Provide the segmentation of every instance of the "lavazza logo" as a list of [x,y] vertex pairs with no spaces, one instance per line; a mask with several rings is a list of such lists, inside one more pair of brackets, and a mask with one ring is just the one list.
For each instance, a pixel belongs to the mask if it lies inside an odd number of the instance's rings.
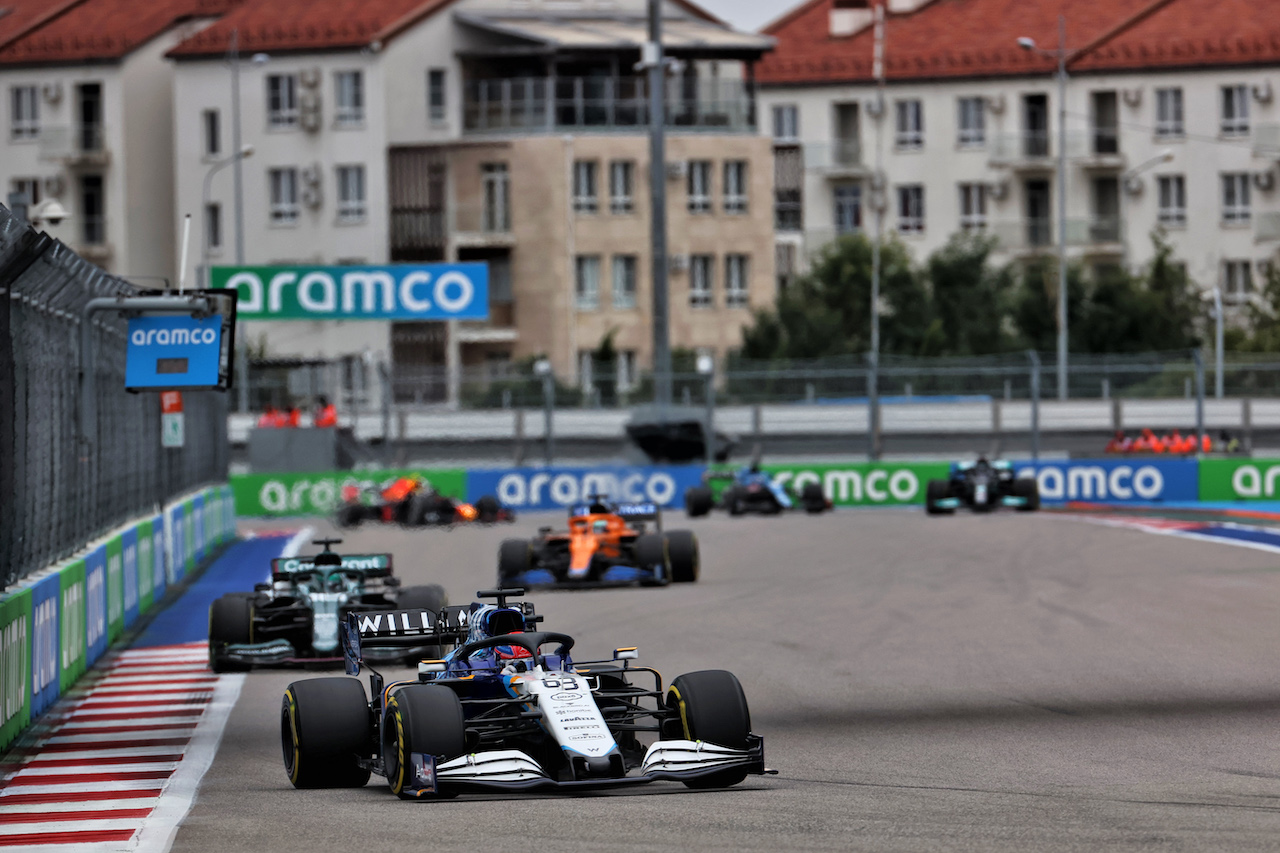
[[515,507],[540,505],[547,499],[561,506],[569,506],[586,497],[597,494],[609,495],[626,502],[650,501],[659,505],[666,505],[676,498],[678,490],[676,480],[669,474],[659,471],[646,475],[639,472],[620,476],[607,472],[590,472],[580,475],[566,472],[558,474],[538,473],[531,475],[515,472],[507,474],[500,479],[497,486],[497,498],[504,504]]

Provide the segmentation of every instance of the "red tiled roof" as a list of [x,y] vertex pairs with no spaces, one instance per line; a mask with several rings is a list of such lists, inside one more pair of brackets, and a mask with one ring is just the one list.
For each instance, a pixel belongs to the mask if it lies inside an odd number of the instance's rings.
[[[0,0],[0,6],[17,5],[20,19],[8,24],[9,15],[0,18],[0,64],[18,64],[56,62],[76,62],[120,59],[183,20],[194,17],[222,14],[234,0],[73,0],[54,1]],[[40,11],[33,14],[22,14],[27,6],[38,7]]]
[[[1154,66],[1216,65],[1273,61],[1280,56],[1280,4],[1274,0],[934,0],[913,13],[886,16],[885,77],[894,80],[1003,76],[1047,72],[1054,61],[1017,47],[1017,38],[1029,37],[1046,50],[1057,48],[1059,14],[1067,18],[1067,48],[1075,53],[1070,67],[1080,70],[1116,70]],[[829,36],[829,15],[834,0],[810,0],[764,30],[777,39],[777,47],[757,67],[757,81],[766,84],[788,84],[871,81],[873,32],[870,26],[847,38]]]
[[65,8],[78,4],[84,0],[63,0],[52,2],[48,0],[0,0],[0,49],[8,42],[20,37],[41,21],[60,14]]

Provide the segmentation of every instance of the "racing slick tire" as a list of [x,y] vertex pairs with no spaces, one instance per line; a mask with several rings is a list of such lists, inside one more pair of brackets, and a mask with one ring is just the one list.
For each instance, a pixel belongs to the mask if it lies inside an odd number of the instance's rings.
[[360,681],[347,677],[326,677],[293,682],[285,691],[281,713],[281,737],[286,772],[295,788],[360,788],[368,782],[370,770],[359,765],[359,759],[369,757],[372,749],[373,729],[368,700]]
[[[731,672],[716,670],[704,670],[677,676],[668,687],[665,706],[673,713],[674,723],[672,730],[687,740],[703,741],[734,749],[746,749],[751,728],[748,705],[740,683]],[[746,778],[747,770],[734,768],[700,778],[683,781],[686,786],[692,788],[715,788],[733,786]]]
[[690,583],[698,580],[700,566],[700,556],[698,542],[693,532],[685,530],[675,530],[667,533],[665,537],[671,581],[678,583]]
[[347,528],[358,527],[363,519],[364,511],[364,507],[358,504],[346,504],[339,508],[336,514],[335,521],[336,526],[340,528]]
[[449,760],[466,753],[464,714],[460,700],[452,690],[439,685],[419,684],[407,686],[396,691],[388,699],[383,722],[383,743],[382,752],[386,777],[393,793],[404,799],[444,798],[452,795],[437,792],[419,797],[413,793],[408,768],[412,753],[422,753]]
[[641,534],[636,538],[634,546],[634,558],[637,566],[646,569],[656,566],[660,567],[655,573],[652,581],[646,582],[650,585],[664,585],[672,580],[672,560],[669,553],[667,538],[657,533]]
[[252,642],[252,633],[254,594],[244,593],[228,593],[215,600],[209,608],[209,668],[216,673],[247,671],[251,668],[249,664],[230,661],[221,656],[223,647],[230,644],[247,644]]
[[938,502],[950,496],[950,483],[946,480],[935,479],[928,482],[926,492],[926,512],[930,515],[952,514],[955,510],[939,506]]
[[1022,477],[1013,480],[1010,488],[1013,496],[1026,498],[1026,503],[1016,508],[1022,512],[1037,511],[1040,507],[1040,497],[1038,489],[1038,483],[1033,477]]
[[806,483],[801,490],[801,502],[806,513],[811,514],[820,514],[827,509],[826,497],[820,484],[816,483]]
[[709,514],[714,507],[714,497],[711,489],[705,486],[695,486],[687,489],[685,493],[685,509],[688,517],[701,517]]
[[498,555],[498,584],[499,588],[516,585],[518,577],[529,570],[531,566],[532,549],[529,541],[522,539],[508,539],[501,542]]
[[724,502],[729,515],[734,516],[740,516],[744,514],[746,510],[744,497],[741,492],[737,487],[732,487],[726,491],[723,497]]
[[[430,584],[403,588],[396,598],[396,607],[401,610],[418,609],[428,610],[432,613],[438,613],[448,605],[448,597],[444,588],[437,584]],[[431,645],[415,649],[404,657],[404,663],[409,666],[415,666],[422,658],[438,659],[443,656],[444,649],[439,646]]]
[[503,520],[502,513],[503,507],[496,497],[489,495],[484,495],[477,500],[474,505],[477,512],[477,520],[482,523],[491,524]]

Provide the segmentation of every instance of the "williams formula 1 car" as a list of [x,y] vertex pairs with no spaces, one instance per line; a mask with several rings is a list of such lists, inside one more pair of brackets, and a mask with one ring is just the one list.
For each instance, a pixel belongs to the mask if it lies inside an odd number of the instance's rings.
[[1010,462],[1002,460],[991,462],[981,456],[977,461],[953,463],[948,479],[929,480],[926,493],[926,512],[931,515],[952,513],[963,505],[979,512],[990,511],[1001,506],[1014,508],[1023,511],[1034,511],[1040,508],[1040,499],[1036,479],[1029,477],[1015,478]]
[[766,774],[762,738],[752,732],[746,698],[737,679],[730,672],[710,670],[680,675],[665,690],[657,670],[634,664],[636,648],[615,648],[611,660],[585,662],[572,660],[573,637],[534,630],[539,619],[528,604],[507,604],[520,590],[479,592],[498,602],[442,611],[406,610],[383,614],[351,614],[345,623],[344,646],[348,675],[358,675],[374,649],[463,643],[443,659],[420,661],[417,680],[389,683],[371,667],[369,695],[357,678],[319,678],[294,682],[286,690],[280,711],[285,771],[295,788],[361,788],[373,772],[387,779],[392,792],[405,799],[440,799],[471,791],[598,788],[672,780],[696,789],[734,786],[751,774]]
[[490,523],[515,521],[515,513],[492,496],[483,496],[473,504],[458,501],[435,490],[426,479],[416,476],[398,477],[388,485],[345,485],[342,490],[342,503],[337,510],[334,523],[344,528],[357,526],[366,521],[377,521],[412,526],[450,526],[469,522]]
[[[213,672],[244,671],[256,664],[285,664],[340,660],[339,625],[347,615],[374,613],[410,608],[441,609],[447,605],[447,595],[439,584],[401,588],[398,578],[392,577],[392,557],[388,554],[337,555],[329,547],[342,541],[324,538],[313,543],[324,547],[321,553],[311,557],[278,558],[271,561],[271,582],[258,584],[253,593],[227,593],[213,602],[209,614],[209,661]],[[399,649],[394,656],[412,661],[424,653],[439,654],[439,649]]]
[[684,497],[687,516],[697,517],[709,514],[717,505],[711,483],[715,480],[730,480],[729,484],[724,487],[718,505],[736,517],[746,513],[775,514],[801,507],[809,514],[819,514],[831,508],[832,504],[824,495],[821,484],[805,482],[798,495],[794,495],[783,486],[775,482],[769,474],[760,470],[756,463],[732,473],[726,472],[708,472],[705,477],[706,484],[687,489]]
[[[501,543],[498,556],[498,586],[503,587],[574,587],[628,585],[665,585],[671,582],[695,582],[699,572],[699,551],[697,539],[689,530],[663,531],[660,510],[655,504],[610,503],[597,494],[590,499],[592,503],[570,507],[568,530],[556,532],[550,527],[540,529],[539,535],[531,540],[511,539]],[[651,533],[646,526],[653,521],[655,528]]]

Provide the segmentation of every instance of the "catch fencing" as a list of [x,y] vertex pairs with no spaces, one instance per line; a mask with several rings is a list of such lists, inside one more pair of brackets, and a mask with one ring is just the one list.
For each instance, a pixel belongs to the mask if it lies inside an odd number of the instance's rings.
[[96,398],[96,418],[80,436],[80,329],[90,299],[136,294],[136,287],[79,258],[70,248],[31,228],[0,206],[0,589],[77,551],[91,540],[135,517],[154,512],[170,498],[210,483],[225,482],[228,473],[227,406],[224,393],[184,392],[185,447],[161,448],[160,395],[125,393],[126,321],[114,313],[98,313],[92,321],[96,360],[90,386]]

